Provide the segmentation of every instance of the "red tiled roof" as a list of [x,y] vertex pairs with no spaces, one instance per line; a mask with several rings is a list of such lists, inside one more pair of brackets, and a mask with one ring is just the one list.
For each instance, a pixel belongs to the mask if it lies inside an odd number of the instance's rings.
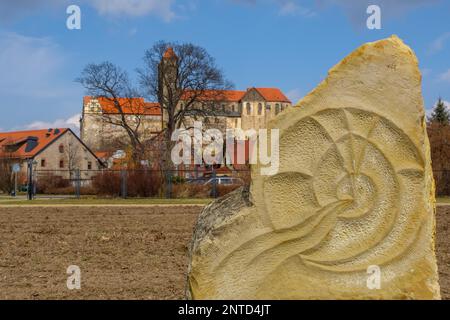
[[255,89],[266,101],[273,102],[282,102],[291,103],[291,101],[284,95],[280,89],[276,88],[252,88]]
[[34,130],[26,131],[8,132],[0,133],[0,157],[6,158],[7,157],[25,159],[32,158],[58,138],[70,129],[65,128],[61,128],[55,129]]
[[[204,90],[197,99],[197,101],[238,102],[240,102],[250,90],[256,90],[267,102],[282,102],[291,103],[291,101],[282,93],[280,89],[274,88],[251,88],[246,91],[232,90]],[[158,116],[162,116],[162,112],[159,103],[155,102],[145,102],[144,98],[119,98],[118,101],[122,109],[124,114],[138,114]],[[114,101],[110,99],[102,97],[95,98],[93,97],[87,96],[83,98],[84,106],[95,99],[99,102],[104,114],[118,114],[120,113],[116,107]],[[194,90],[186,90],[180,99],[186,101],[198,93]]]
[[[243,99],[247,92],[254,89],[268,102],[282,102],[291,103],[291,101],[284,95],[280,89],[274,88],[250,88],[246,91],[230,90],[207,90],[202,93],[198,100],[203,101],[212,101],[235,102],[239,102]],[[182,96],[181,100],[187,100],[196,92],[192,90],[187,90]]]
[[[145,102],[144,98],[118,98],[117,100],[124,114],[137,114],[158,116],[162,115],[161,109],[159,103]],[[95,97],[85,96],[83,100],[84,105],[88,104],[93,100],[97,100],[101,107],[104,114],[118,114],[120,113],[118,109],[115,104],[114,100],[103,97],[93,98]]]
[[[198,98],[199,101],[213,101],[234,102],[239,102],[245,94],[245,91],[229,90],[205,90]],[[186,90],[182,96],[180,100],[188,100],[193,95],[197,92],[193,90]]]
[[177,58],[177,57],[172,47],[169,47],[165,52],[163,56],[163,58],[167,59],[176,58]]
[[94,154],[98,157],[96,158],[102,159],[106,159],[110,157],[111,156],[111,152],[105,151],[97,151],[99,152],[94,152]]

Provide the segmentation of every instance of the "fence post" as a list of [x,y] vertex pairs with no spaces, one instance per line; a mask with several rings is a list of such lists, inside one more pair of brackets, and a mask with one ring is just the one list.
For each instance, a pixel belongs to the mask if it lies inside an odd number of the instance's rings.
[[167,170],[165,174],[166,178],[166,198],[168,199],[172,198],[172,174],[171,170]]
[[75,186],[76,198],[79,199],[80,199],[81,187],[81,178],[80,169],[76,169],[75,172]]
[[33,200],[33,160],[31,159],[30,158],[27,162],[27,174],[28,172],[27,179],[27,199],[29,200]]
[[123,198],[127,198],[127,171],[125,170],[121,170],[121,197]]
[[213,198],[217,198],[217,185],[216,172],[213,166],[212,169],[212,182],[213,180],[212,187],[212,196]]

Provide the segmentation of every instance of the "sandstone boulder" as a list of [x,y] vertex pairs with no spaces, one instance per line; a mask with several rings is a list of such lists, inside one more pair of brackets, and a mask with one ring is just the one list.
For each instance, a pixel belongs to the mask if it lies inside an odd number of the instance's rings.
[[[271,123],[271,127],[280,129],[280,166],[277,174],[270,176],[261,175],[260,165],[252,166],[252,182],[250,190],[239,190],[205,208],[196,226],[191,247],[186,296],[193,299],[436,299],[440,297],[434,248],[435,210],[434,188],[421,89],[421,77],[415,55],[398,37],[394,37],[363,45],[330,70],[327,79],[294,107],[283,112]],[[373,276],[379,276],[379,287],[367,285]],[[372,270],[379,270],[379,274],[371,274]]]

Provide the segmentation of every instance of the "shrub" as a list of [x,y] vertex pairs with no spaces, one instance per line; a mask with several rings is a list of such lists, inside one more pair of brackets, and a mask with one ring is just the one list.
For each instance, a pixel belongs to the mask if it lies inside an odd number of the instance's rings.
[[236,184],[234,185],[218,185],[216,186],[217,196],[220,197],[221,197],[241,187],[241,185],[236,185]]
[[42,194],[46,194],[51,193],[48,191],[59,189],[71,189],[74,194],[74,188],[72,187],[69,179],[65,179],[61,176],[56,175],[52,173],[46,173],[44,174],[38,174],[36,181],[36,192]]
[[95,191],[95,195],[106,196],[112,196],[110,197],[120,196],[120,185],[121,181],[120,172],[114,171],[103,171],[94,176],[92,182],[92,186]]
[[147,170],[137,170],[135,171],[129,171],[127,177],[127,195],[131,197],[151,197],[158,196],[162,185],[163,180],[159,171]]
[[172,197],[175,198],[206,198],[210,197],[210,193],[211,189],[209,185],[189,184],[185,183],[183,184],[176,184],[172,185]]
[[[126,192],[128,197],[153,197],[158,195],[162,184],[161,175],[159,171],[147,170],[131,170],[126,172]],[[121,195],[122,172],[118,171],[104,171],[93,177],[92,187],[97,195],[104,196],[116,197]]]

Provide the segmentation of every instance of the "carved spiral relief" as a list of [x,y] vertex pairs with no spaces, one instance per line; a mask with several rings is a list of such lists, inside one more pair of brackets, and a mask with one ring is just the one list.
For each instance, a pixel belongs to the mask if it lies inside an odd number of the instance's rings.
[[422,199],[416,196],[424,189],[424,161],[416,147],[404,132],[389,120],[377,114],[353,108],[328,109],[302,119],[295,124],[295,128],[280,137],[280,169],[277,175],[261,178],[262,194],[255,194],[264,205],[265,215],[271,226],[254,238],[248,239],[231,250],[216,266],[217,273],[226,265],[237,266],[236,261],[244,261],[255,277],[270,273],[283,266],[290,259],[294,258],[305,267],[326,272],[352,272],[365,271],[370,264],[382,266],[395,260],[413,246],[420,233],[423,212],[415,210],[423,206]]

